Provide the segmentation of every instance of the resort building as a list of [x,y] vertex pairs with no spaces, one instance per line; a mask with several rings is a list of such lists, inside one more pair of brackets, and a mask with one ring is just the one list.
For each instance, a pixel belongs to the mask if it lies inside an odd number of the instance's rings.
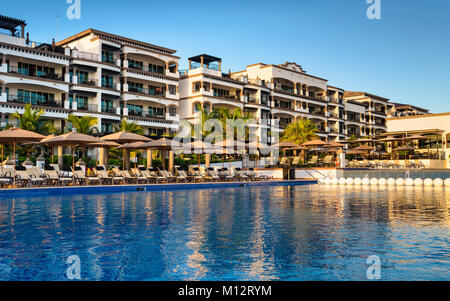
[[413,116],[429,114],[429,110],[412,105],[408,104],[398,103],[394,102],[390,102],[389,104],[388,102],[388,117],[396,117],[409,116]]
[[437,114],[429,114],[413,116],[393,117],[387,119],[387,128],[388,132],[383,135],[393,137],[403,137],[414,136],[418,138],[418,139],[413,140],[416,146],[415,154],[418,154],[427,159],[424,166],[434,168],[450,168],[450,113],[441,113]]
[[365,127],[361,135],[368,136],[374,136],[379,135],[386,132],[386,120],[388,112],[388,105],[389,99],[379,96],[371,94],[366,92],[362,92],[346,91],[344,95],[345,100],[354,103],[358,103],[364,105],[365,109],[364,115],[360,117],[365,121]]
[[[56,127],[61,129],[67,126],[66,120],[70,112],[78,116],[89,115],[98,118],[98,129],[103,135],[113,132],[113,125],[120,122],[124,118],[143,126],[146,135],[162,135],[178,130],[179,113],[178,66],[179,57],[174,56],[174,50],[91,29],[82,32],[57,43],[47,44],[35,43],[24,37],[25,21],[0,16],[0,28],[11,31],[10,35],[0,34],[0,52],[1,56],[0,79],[1,88],[0,107],[2,127],[9,122],[9,115],[17,111],[22,112],[24,105],[28,103],[37,108],[44,108],[45,112],[44,117],[55,120]],[[21,35],[15,33],[20,25]]]

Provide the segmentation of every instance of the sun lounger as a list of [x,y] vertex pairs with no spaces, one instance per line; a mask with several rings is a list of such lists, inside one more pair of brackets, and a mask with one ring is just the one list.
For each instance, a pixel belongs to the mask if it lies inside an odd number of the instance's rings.
[[48,184],[61,185],[67,185],[72,182],[74,180],[70,177],[64,176],[63,174],[59,174],[54,168],[54,166],[50,166],[46,168],[45,167],[44,174]]
[[216,181],[218,182],[220,181],[220,177],[219,176],[213,167],[208,167],[206,170],[208,176],[212,178],[211,179],[212,181]]
[[79,184],[80,185],[85,185],[83,184],[90,185],[91,183],[94,184],[100,184],[101,180],[99,177],[92,177],[86,176],[81,167],[79,166],[75,166],[74,173],[75,182]]
[[234,170],[235,174],[238,179],[238,180],[242,181],[246,181],[251,179],[243,172],[241,168],[236,168],[238,167],[234,168]]
[[138,184],[139,183],[148,183],[148,181],[147,177],[140,172],[139,168],[132,168],[131,171],[131,176],[135,177]]
[[222,181],[226,182],[231,181],[233,181],[234,178],[233,175],[231,175],[227,168],[222,168],[218,170],[218,174]]
[[106,166],[100,165],[94,169],[95,172],[98,176],[104,185],[105,184],[110,184],[112,185],[122,183],[124,182],[123,177],[119,176],[110,176],[107,171],[105,167]]
[[139,171],[141,175],[145,177],[147,179],[147,183],[155,183],[157,182],[157,178],[156,178],[150,174],[149,170],[144,166],[140,165],[141,166],[138,166]]
[[187,182],[195,180],[191,177],[192,176],[187,175],[185,171],[178,166],[175,166],[176,176],[177,176],[177,180],[181,182]]
[[148,169],[150,174],[150,175],[156,179],[156,183],[166,182],[168,181],[166,177],[158,175],[158,174],[155,168],[150,168]]
[[6,187],[12,184],[12,168],[11,170],[7,168],[0,166],[0,186],[5,187]]

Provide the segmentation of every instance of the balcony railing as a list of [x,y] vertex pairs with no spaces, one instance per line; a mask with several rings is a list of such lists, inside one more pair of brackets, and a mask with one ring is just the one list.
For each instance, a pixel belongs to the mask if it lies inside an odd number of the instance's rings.
[[165,89],[161,90],[163,91],[159,91],[152,89],[141,88],[131,87],[129,85],[128,90],[130,92],[131,92],[143,94],[155,96],[165,96]]
[[87,79],[78,78],[77,81],[78,84],[93,86],[98,86],[98,82],[97,80]]
[[165,73],[165,68],[162,69],[162,72],[156,72],[152,69],[150,69],[150,67],[146,65],[142,65],[142,66],[137,65],[129,64],[129,66],[128,66],[130,69],[142,71],[148,72],[150,73],[161,74],[161,75]]
[[115,87],[115,82],[111,82],[106,80],[102,80],[101,85],[102,87],[107,88],[114,89]]
[[15,103],[28,104],[40,106],[57,107],[61,107],[61,101],[59,100],[48,100],[32,98],[31,96],[17,95],[13,95],[9,94],[8,96],[7,94],[7,102]]
[[[209,69],[217,71],[219,71],[219,65],[217,64],[212,63],[208,64],[204,64],[203,67]],[[196,69],[202,67],[201,63],[193,62],[191,64],[191,69]]]
[[105,113],[109,113],[114,114],[116,113],[117,107],[112,107],[102,106],[101,108],[101,112]]
[[93,61],[98,61],[99,59],[99,55],[94,53],[84,52],[82,51],[78,51],[78,58]]
[[115,64],[116,58],[117,57],[112,56],[114,57],[112,57],[108,55],[102,54],[102,62],[113,64]]
[[32,72],[31,73],[29,69],[21,68],[14,66],[8,66],[8,73],[14,74],[18,74],[26,76],[34,77],[39,78],[49,79],[53,80],[64,81],[64,77],[60,74],[56,73],[50,73]]
[[89,105],[77,106],[77,110],[81,111],[98,112],[98,105],[93,105],[87,104]]

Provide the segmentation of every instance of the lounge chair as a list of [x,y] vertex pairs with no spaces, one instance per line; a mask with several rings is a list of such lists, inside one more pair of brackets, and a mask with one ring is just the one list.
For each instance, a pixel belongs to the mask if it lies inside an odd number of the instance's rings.
[[104,165],[98,165],[94,170],[104,185],[105,184],[110,184],[112,185],[122,183],[124,182],[123,177],[117,176],[110,176]]
[[243,172],[241,168],[236,168],[238,167],[234,168],[235,175],[236,175],[239,181],[246,181],[251,179],[244,173],[246,172]]
[[32,181],[33,182],[40,186],[44,184],[46,182],[46,178],[45,177],[39,168],[40,167],[34,166],[33,166],[29,168],[28,167],[27,171]]
[[54,166],[45,167],[44,174],[48,184],[61,185],[67,185],[72,182],[73,182],[73,178],[62,175],[64,174],[60,174],[55,170]]
[[168,171],[157,168],[158,173],[160,176],[165,178],[168,183],[172,183],[176,182],[176,178],[172,173],[171,175]]
[[291,164],[293,166],[298,166],[300,163],[300,156],[297,156],[296,158],[295,156]]
[[6,169],[8,168],[2,167],[0,165],[0,186],[5,187],[6,187],[12,184],[12,170]]
[[95,184],[99,184],[101,183],[101,179],[98,177],[92,177],[86,176],[81,167],[79,166],[75,166],[74,171],[75,183],[77,183],[80,185],[85,185],[83,184],[90,185],[91,183]]
[[123,181],[130,184],[137,183],[137,181],[136,177],[132,176],[127,169],[124,170],[123,167],[114,167],[112,170],[114,173],[116,177],[118,177],[122,176]]
[[207,175],[211,178],[212,181],[215,181],[219,182],[220,181],[220,177],[219,176],[213,167],[208,167],[206,170]]
[[148,170],[151,176],[155,178],[157,184],[158,183],[164,182],[168,183],[166,182],[168,181],[166,177],[158,175],[158,174],[155,168],[151,167],[153,168],[149,168]]
[[132,168],[131,171],[131,176],[134,176],[136,179],[137,183],[144,183],[142,184],[148,183],[148,181],[147,177],[140,172],[139,168]]
[[425,166],[421,160],[416,160],[418,159],[414,160],[414,163],[415,161],[417,167],[420,168],[425,168]]
[[407,168],[406,167],[404,163],[403,162],[399,160],[395,160],[394,162],[397,167],[403,169]]
[[141,175],[145,177],[147,179],[147,183],[156,183],[157,179],[158,178],[156,178],[150,174],[149,170],[144,166],[140,165],[141,166],[138,166],[139,171]]
[[231,181],[233,181],[234,178],[233,175],[230,174],[227,168],[222,168],[218,170],[218,174],[222,181],[226,182]]
[[333,157],[332,155],[328,155],[321,161],[320,165],[327,166],[333,165],[332,159]]
[[280,166],[289,166],[290,164],[290,162],[288,158],[286,157],[282,157],[279,163]]
[[307,164],[312,165],[316,165],[318,161],[318,157],[319,158],[316,154],[316,156],[313,156],[307,163]]
[[178,166],[175,166],[175,170],[177,178],[177,181],[186,182],[186,183],[194,180],[193,179],[191,176],[187,175],[185,171]]
[[263,174],[258,174],[256,170],[253,168],[249,168],[248,171],[252,176],[256,177],[260,180],[267,180],[272,179],[274,178]]

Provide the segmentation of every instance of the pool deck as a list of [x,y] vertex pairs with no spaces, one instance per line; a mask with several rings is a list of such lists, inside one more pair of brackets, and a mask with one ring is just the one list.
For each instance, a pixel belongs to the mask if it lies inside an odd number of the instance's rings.
[[171,191],[209,189],[246,187],[269,186],[293,186],[313,184],[317,184],[317,180],[304,179],[306,180],[292,180],[288,181],[284,180],[245,182],[218,182],[196,183],[184,183],[162,184],[145,184],[123,185],[106,185],[84,186],[43,187],[18,188],[0,189],[0,199],[6,197],[18,197],[65,195],[88,194],[118,193],[123,192],[150,191]]

